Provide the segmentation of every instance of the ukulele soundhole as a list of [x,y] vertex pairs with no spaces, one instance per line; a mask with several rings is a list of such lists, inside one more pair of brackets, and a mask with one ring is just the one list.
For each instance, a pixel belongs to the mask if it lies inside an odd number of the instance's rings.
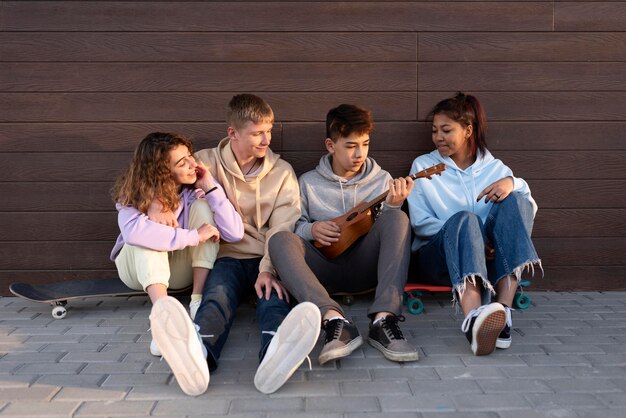
[[347,222],[348,220],[348,222],[355,218],[358,214],[358,212],[354,212],[350,214],[346,219]]

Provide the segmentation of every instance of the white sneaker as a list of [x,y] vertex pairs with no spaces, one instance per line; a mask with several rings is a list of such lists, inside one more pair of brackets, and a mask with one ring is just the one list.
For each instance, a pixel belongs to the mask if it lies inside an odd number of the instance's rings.
[[150,349],[149,347],[150,353],[150,354],[154,356],[161,357],[162,355],[159,349],[156,344],[155,340],[153,339],[150,344]]
[[307,357],[317,342],[321,327],[321,316],[319,308],[311,302],[302,302],[293,308],[280,325],[269,345],[265,355],[255,374],[254,383],[256,388],[261,392],[267,394],[273,393],[283,385]]
[[198,310],[200,306],[201,302],[201,300],[194,300],[196,301],[191,301],[189,305],[189,314],[193,322],[194,319],[195,321],[195,317]]
[[491,304],[481,306],[469,312],[462,324],[462,329],[471,345],[472,352],[477,356],[487,355],[495,351],[497,338],[506,324],[506,312],[504,306],[499,303],[489,303]]
[[186,310],[178,300],[169,296],[158,299],[154,304],[150,315],[151,329],[153,340],[170,367],[181,389],[188,395],[197,396],[205,392],[209,383],[209,372],[206,357],[206,349],[200,339],[197,331]]

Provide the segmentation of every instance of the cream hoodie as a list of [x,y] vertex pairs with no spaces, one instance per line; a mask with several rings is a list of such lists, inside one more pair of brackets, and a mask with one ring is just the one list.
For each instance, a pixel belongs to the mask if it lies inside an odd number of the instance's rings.
[[214,148],[198,151],[194,156],[206,165],[211,173],[223,187],[228,198],[242,218],[244,226],[244,235],[242,240],[235,243],[221,243],[218,258],[227,257],[242,259],[262,257],[258,272],[268,272],[277,275],[271,262],[267,246],[270,236],[279,231],[293,231],[295,223],[300,218],[300,198],[297,178],[290,164],[268,149],[261,166],[256,172],[246,176],[242,173],[230,146],[230,140],[227,136]]

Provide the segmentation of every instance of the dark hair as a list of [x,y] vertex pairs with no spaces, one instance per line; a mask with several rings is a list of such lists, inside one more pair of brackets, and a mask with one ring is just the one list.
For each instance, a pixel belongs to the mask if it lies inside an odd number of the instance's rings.
[[374,126],[373,120],[371,112],[355,105],[347,104],[342,104],[328,111],[326,119],[326,137],[335,142],[341,137],[347,137],[353,133],[360,134],[368,134],[373,130]]
[[471,125],[473,126],[472,134],[469,139],[472,155],[476,155],[478,149],[483,155],[486,150],[486,143],[487,121],[486,114],[483,107],[479,101],[475,96],[461,92],[458,92],[454,97],[443,100],[436,104],[429,114],[427,119],[431,120],[436,114],[444,114],[464,127]]
[[193,150],[191,141],[181,134],[154,132],[147,135],[139,144],[135,150],[132,160],[127,167],[117,179],[111,191],[111,196],[115,202],[127,206],[131,206],[143,213],[147,213],[148,208],[154,198],[160,199],[164,208],[172,211],[176,210],[180,201],[176,184],[173,179],[169,165],[169,152],[180,145],[186,146],[191,154]]

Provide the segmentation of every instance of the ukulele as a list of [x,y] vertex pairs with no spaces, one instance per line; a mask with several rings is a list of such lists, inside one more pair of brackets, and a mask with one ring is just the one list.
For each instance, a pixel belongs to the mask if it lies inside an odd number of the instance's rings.
[[[317,241],[313,241],[314,246],[320,250],[327,258],[332,259],[340,255],[348,248],[359,238],[367,233],[371,228],[380,211],[375,208],[382,203],[387,197],[389,189],[380,195],[369,201],[363,202],[344,214],[331,220],[340,226],[340,236],[338,241],[328,246],[324,246]],[[431,179],[433,175],[439,175],[446,169],[446,165],[441,163],[421,171],[410,176],[413,180],[420,178],[426,178]]]

